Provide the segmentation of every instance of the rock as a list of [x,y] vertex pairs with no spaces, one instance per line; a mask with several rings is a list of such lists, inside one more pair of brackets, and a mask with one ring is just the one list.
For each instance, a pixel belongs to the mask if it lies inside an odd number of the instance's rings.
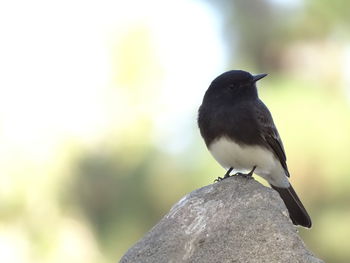
[[254,180],[240,176],[234,176],[217,183],[195,190],[187,195],[174,205],[168,214],[163,218],[139,241],[131,248],[127,252],[119,262],[124,263],[131,263],[138,262],[145,263],[206,262],[210,263],[239,262],[249,263],[274,262],[324,262],[314,257],[297,234],[297,228],[292,224],[285,206],[278,193]]

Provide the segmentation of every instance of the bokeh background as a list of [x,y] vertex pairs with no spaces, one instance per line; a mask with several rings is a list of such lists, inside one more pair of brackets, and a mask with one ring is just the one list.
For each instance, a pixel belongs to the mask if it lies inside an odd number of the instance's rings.
[[270,108],[285,145],[293,184],[311,214],[314,227],[310,230],[299,229],[308,247],[320,258],[332,263],[349,262],[350,216],[350,156],[350,2],[343,0],[232,0],[67,1],[35,1],[1,1],[0,6],[0,256],[2,262],[67,262],[106,263],[115,262],[163,216],[177,200],[192,190],[211,183],[224,172],[208,153],[196,127],[197,110],[206,89],[216,76],[229,69],[244,69],[254,73],[270,73],[259,85],[260,96]]

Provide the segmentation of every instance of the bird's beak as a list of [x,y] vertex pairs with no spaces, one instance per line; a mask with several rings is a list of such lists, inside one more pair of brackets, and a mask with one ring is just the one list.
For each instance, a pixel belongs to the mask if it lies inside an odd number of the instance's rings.
[[263,78],[269,74],[256,74],[258,75],[254,75],[253,78],[254,82],[255,82]]

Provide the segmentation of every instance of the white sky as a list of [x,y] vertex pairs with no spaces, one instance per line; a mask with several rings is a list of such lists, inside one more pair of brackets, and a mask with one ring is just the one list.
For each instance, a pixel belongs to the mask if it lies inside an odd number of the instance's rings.
[[201,2],[181,0],[165,1],[158,0],[144,1],[64,1],[2,1],[0,5],[0,75],[0,141],[4,156],[10,148],[30,154],[46,155],[50,150],[71,137],[84,142],[98,141],[115,119],[105,104],[106,90],[111,86],[112,72],[110,42],[113,34],[124,34],[130,26],[141,21],[147,25],[153,33],[158,56],[164,69],[165,79],[161,86],[158,104],[163,107],[155,117],[157,130],[156,135],[161,141],[175,135],[174,128],[181,130],[181,126],[187,123],[198,106],[205,90],[212,79],[222,71],[224,63],[223,47],[220,36],[220,26],[211,10]]
[[[115,104],[109,96],[114,87],[113,79],[115,75],[113,61],[115,41],[136,24],[142,23],[148,27],[154,38],[153,43],[163,71],[162,80],[158,95],[144,105],[157,110],[149,110],[155,115],[150,118],[155,121],[154,143],[163,149],[175,152],[184,148],[186,141],[184,134],[188,125],[196,125],[194,115],[205,90],[212,79],[222,71],[224,62],[223,48],[218,31],[219,27],[211,10],[199,2],[180,0],[163,1],[159,0],[143,1],[35,1],[0,1],[0,182],[0,198],[4,203],[22,198],[32,213],[54,214],[55,207],[50,203],[55,197],[55,188],[65,175],[71,174],[67,170],[72,153],[69,147],[76,145],[87,147],[96,145],[117,126],[118,117],[129,114],[115,105],[116,110],[110,108]],[[21,243],[6,234],[6,229],[0,232],[0,251],[4,251],[2,259],[7,262],[29,262],[31,243],[21,233],[17,236]],[[79,261],[91,262],[92,256],[84,256],[82,250],[74,250]],[[55,259],[66,258],[65,254],[58,250]],[[47,202],[41,202],[44,195]]]

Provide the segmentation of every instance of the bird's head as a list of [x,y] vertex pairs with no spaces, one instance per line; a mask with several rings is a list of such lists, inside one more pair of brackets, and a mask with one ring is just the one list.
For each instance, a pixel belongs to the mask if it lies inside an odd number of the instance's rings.
[[213,80],[206,93],[205,98],[210,99],[208,100],[214,99],[225,100],[254,98],[257,97],[256,82],[261,79],[268,75],[266,74],[261,74],[253,75],[248,72],[240,70],[232,70],[224,73],[220,75]]

